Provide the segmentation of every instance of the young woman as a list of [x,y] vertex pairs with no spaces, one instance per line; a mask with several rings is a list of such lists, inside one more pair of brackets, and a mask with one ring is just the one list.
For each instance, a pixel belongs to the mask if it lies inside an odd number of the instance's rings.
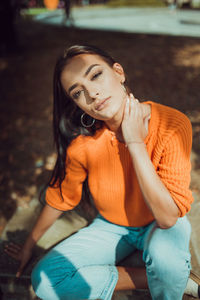
[[[152,299],[181,300],[187,283],[190,271],[190,259],[189,244],[191,228],[186,216],[193,199],[189,189],[190,177],[190,154],[192,142],[191,124],[186,116],[177,110],[150,101],[142,103],[135,99],[126,84],[126,77],[122,66],[102,50],[89,46],[73,46],[65,51],[56,64],[54,76],[54,132],[58,155],[56,165],[46,195],[46,204],[22,249],[6,250],[11,254],[20,257],[21,263],[17,276],[19,276],[30,257],[35,243],[63,212],[74,208],[81,200],[83,183],[87,180],[94,203],[99,213],[92,223],[56,246],[36,265],[32,273],[32,285],[39,298],[48,300],[67,299],[111,299],[114,291],[133,288],[149,288]],[[146,268],[129,268],[119,267],[118,263],[137,249],[142,250]]]

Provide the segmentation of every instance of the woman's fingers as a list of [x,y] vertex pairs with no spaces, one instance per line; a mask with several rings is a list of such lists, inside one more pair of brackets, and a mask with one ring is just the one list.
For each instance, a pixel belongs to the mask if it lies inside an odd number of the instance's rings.
[[137,104],[139,103],[138,99],[134,98],[133,94],[131,92],[131,94],[127,96],[126,101],[124,112],[124,120],[128,120],[128,119],[132,113],[136,114],[138,110]]
[[21,246],[20,246],[16,244],[10,243],[6,245],[4,249],[5,252],[10,256],[18,260],[20,259],[19,256],[21,250]]
[[21,275],[23,270],[19,270],[18,272],[17,270],[16,277],[17,278],[19,278]]
[[17,274],[16,272],[16,276],[18,279],[21,275],[24,269],[25,265],[26,264],[21,264],[19,268],[18,269]]
[[29,261],[32,255],[32,250],[28,250],[28,251],[24,249],[23,249],[24,251],[22,251],[21,263],[16,274],[16,277],[20,277],[22,273],[23,272],[25,267]]
[[20,251],[22,247],[21,245],[15,244],[11,242],[11,243],[8,244],[4,247],[9,248],[15,249],[19,251]]
[[27,247],[19,245],[12,243],[10,243],[5,246],[4,250],[8,255],[17,260],[21,262],[20,263],[18,270],[16,274],[16,277],[20,277],[26,265],[30,259],[32,255],[32,248]]
[[17,260],[20,260],[19,256],[19,252],[16,253],[16,252],[11,249],[5,249],[5,251],[8,255]]
[[5,249],[9,250],[13,252],[17,252],[16,253],[21,251],[21,249],[22,247],[16,244],[10,243],[6,245],[5,248]]
[[130,106],[129,108],[130,104],[130,100],[128,96],[126,98],[126,102],[124,112],[124,119],[126,120],[128,118],[129,114]]
[[130,113],[131,117],[135,117],[133,118],[137,117],[140,112],[139,102],[138,99],[137,99],[132,95],[134,94],[130,94]]
[[147,134],[147,130],[144,123],[143,114],[143,108],[142,104],[140,104],[139,100],[134,97],[133,94],[129,94],[131,95],[127,96],[126,103],[124,111],[124,117],[122,123],[122,131],[125,142],[128,144],[135,142],[137,142],[142,143],[145,138]]

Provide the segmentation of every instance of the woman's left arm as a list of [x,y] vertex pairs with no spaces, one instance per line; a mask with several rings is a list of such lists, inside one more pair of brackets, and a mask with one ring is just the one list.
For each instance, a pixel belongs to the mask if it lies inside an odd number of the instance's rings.
[[152,163],[148,154],[144,140],[146,136],[148,131],[147,126],[145,126],[145,121],[143,118],[142,105],[137,100],[133,98],[134,99],[128,99],[126,104],[124,114],[124,118],[122,124],[122,130],[124,138],[130,153],[139,184],[145,200],[147,204],[151,210],[160,228],[169,228],[175,224],[177,220],[180,215],[180,211],[169,191],[157,173]]
[[180,212],[178,207],[174,201],[170,193],[163,183],[159,176],[156,172],[154,167],[149,157],[146,147],[144,143],[130,143],[128,145],[129,151],[131,155],[134,167],[141,190],[143,194],[144,198],[151,210],[160,228],[168,228],[174,225],[180,215]]

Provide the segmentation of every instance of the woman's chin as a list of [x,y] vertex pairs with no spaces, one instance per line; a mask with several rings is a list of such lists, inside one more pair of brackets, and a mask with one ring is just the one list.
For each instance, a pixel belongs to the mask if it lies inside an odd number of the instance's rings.
[[116,118],[117,120],[122,118],[122,114],[123,109],[122,107],[117,105],[113,106],[114,105],[108,105],[108,106],[103,108],[103,109],[99,111],[95,111],[95,115],[94,118],[107,122],[111,122],[114,121],[114,123]]
[[106,113],[101,115],[100,114],[95,118],[106,122],[108,121],[108,122],[112,120],[114,118],[114,114],[110,113]]

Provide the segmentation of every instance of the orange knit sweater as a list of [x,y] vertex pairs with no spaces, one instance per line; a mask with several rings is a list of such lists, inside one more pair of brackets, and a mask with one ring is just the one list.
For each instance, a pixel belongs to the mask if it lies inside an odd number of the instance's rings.
[[[97,209],[101,215],[111,222],[125,226],[144,226],[155,219],[145,202],[140,189],[128,149],[124,144],[119,142],[112,136],[111,131],[107,128],[103,126],[93,137],[79,136],[70,144],[67,151],[66,172],[66,176],[62,184],[62,188],[63,200],[61,196],[58,188],[47,188],[46,200],[49,205],[57,209],[65,211],[73,209],[80,201],[82,192],[82,184],[88,175],[89,188],[94,200]],[[148,153],[157,173],[171,194],[180,211],[180,215],[183,216],[190,210],[190,205],[193,201],[192,194],[189,188],[190,180],[190,156],[192,141],[192,131],[190,122],[184,114],[172,108],[152,102],[145,102],[151,105],[152,109],[148,135],[145,140]]]

